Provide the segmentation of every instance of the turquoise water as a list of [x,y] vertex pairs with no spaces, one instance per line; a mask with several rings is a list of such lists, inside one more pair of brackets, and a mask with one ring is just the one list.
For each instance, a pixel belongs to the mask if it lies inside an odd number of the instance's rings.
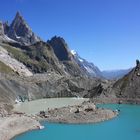
[[134,105],[123,105],[110,104],[106,105],[102,105],[103,107],[110,108],[115,110],[116,108],[121,110],[119,116],[111,120],[100,123],[94,124],[76,125],[72,125],[60,124],[43,122],[42,125],[44,125],[46,129],[42,130],[37,130],[29,132],[26,133],[16,137],[16,138],[12,140],[140,140],[140,106]]

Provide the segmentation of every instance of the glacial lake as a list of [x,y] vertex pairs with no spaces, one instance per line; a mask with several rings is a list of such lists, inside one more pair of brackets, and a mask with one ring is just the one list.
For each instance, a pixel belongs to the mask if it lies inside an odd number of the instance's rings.
[[41,99],[28,102],[21,103],[15,104],[14,109],[15,111],[19,111],[24,112],[27,114],[35,114],[39,112],[44,110],[44,111],[49,109],[53,109],[57,107],[58,108],[71,105],[71,106],[74,105],[78,105],[85,101],[87,101],[90,99],[86,98],[49,98],[45,99]]
[[117,117],[111,120],[99,123],[93,124],[72,125],[43,122],[42,123],[45,127],[45,129],[41,130],[36,130],[28,132],[18,136],[12,140],[140,140],[140,106],[136,105],[127,105],[121,104],[123,105],[113,104],[109,104],[105,105],[100,105],[106,108],[110,108],[114,110],[116,109],[120,109],[120,115]]

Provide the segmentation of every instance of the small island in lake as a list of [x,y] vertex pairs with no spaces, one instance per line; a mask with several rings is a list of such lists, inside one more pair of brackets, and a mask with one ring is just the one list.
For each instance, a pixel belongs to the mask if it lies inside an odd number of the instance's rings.
[[95,123],[100,122],[111,119],[117,116],[118,114],[118,110],[114,111],[107,109],[101,108],[97,108],[94,103],[86,102],[84,102],[83,104],[65,107],[52,109],[45,112],[46,111],[39,111],[41,112],[37,115],[40,117],[50,122],[65,123],[76,124],[91,123]]

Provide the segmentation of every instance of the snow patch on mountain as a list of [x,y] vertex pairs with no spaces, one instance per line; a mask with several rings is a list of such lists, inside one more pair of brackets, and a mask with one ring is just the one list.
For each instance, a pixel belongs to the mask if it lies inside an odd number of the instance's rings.
[[85,61],[83,59],[79,58],[79,61],[81,62]]
[[76,51],[75,50],[71,50],[71,54],[74,55],[76,55]]
[[102,77],[102,74],[98,67],[96,66],[92,63],[91,63],[84,59],[80,57],[76,51],[75,50],[71,50],[71,53],[74,57],[74,59],[79,66],[82,70],[85,74],[86,72],[86,75],[94,77]]
[[84,66],[86,70],[90,73],[94,74],[96,77],[96,73],[92,70],[94,69],[89,68],[91,67]]

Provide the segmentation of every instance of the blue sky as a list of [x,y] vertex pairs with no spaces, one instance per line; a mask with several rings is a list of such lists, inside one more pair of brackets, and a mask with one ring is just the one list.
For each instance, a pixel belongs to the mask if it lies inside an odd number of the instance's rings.
[[35,33],[45,40],[49,39],[55,35],[61,36],[65,39],[68,44],[70,48],[76,50],[82,57],[87,59],[95,64],[102,70],[123,69],[131,67],[135,65],[135,59],[140,59],[140,0],[1,0],[0,9],[0,19],[4,21],[6,20],[10,21],[14,18],[16,11],[20,11],[24,17]]

